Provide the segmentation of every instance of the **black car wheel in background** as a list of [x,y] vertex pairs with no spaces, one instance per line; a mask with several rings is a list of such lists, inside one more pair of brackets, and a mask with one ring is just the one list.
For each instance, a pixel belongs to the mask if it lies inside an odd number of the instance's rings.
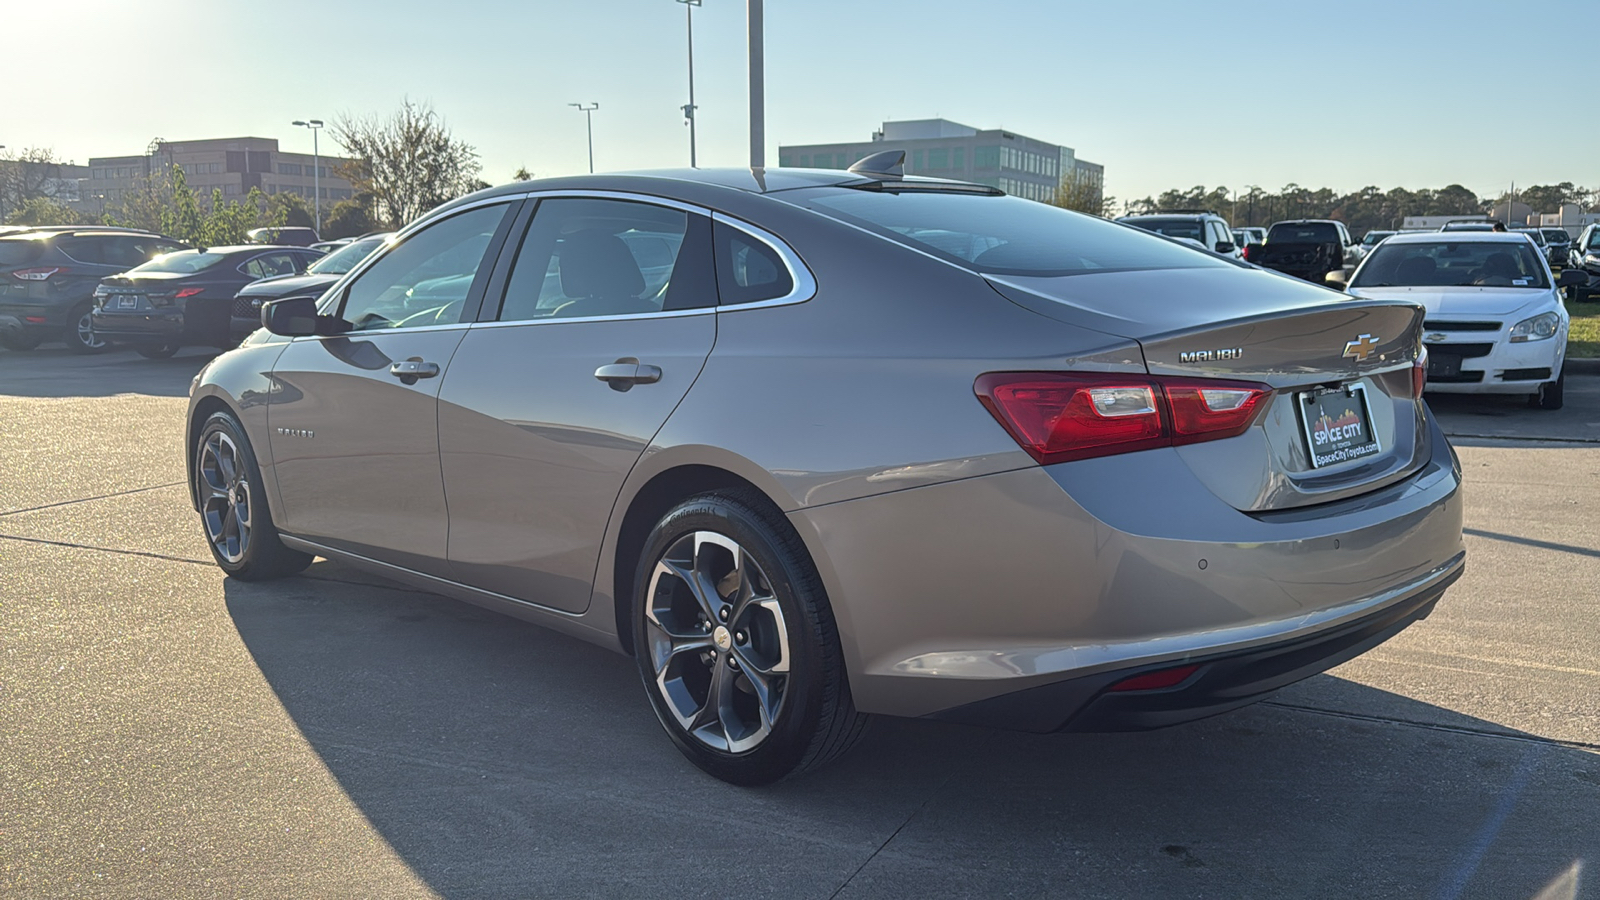
[[108,344],[95,333],[92,311],[95,292],[102,279],[146,263],[156,256],[186,248],[182,242],[155,234],[124,229],[86,228],[79,230],[52,229],[13,233],[0,237],[0,345],[13,350],[28,350],[48,340],[63,340],[72,350],[89,353],[103,350]]
[[196,345],[226,348],[233,346],[230,324],[234,298],[243,286],[262,279],[301,273],[321,255],[301,247],[244,245],[208,248],[172,253],[104,281],[96,291],[92,326],[102,338],[136,345],[159,356],[161,352]]

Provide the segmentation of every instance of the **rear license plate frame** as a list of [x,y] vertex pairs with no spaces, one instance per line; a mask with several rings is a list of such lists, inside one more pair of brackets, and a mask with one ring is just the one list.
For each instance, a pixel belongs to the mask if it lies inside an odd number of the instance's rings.
[[[1372,457],[1382,453],[1381,442],[1372,427],[1373,418],[1366,386],[1360,382],[1351,382],[1332,388],[1323,387],[1297,393],[1294,400],[1306,442],[1306,453],[1313,469],[1319,469]],[[1339,411],[1339,418],[1334,419],[1329,413],[1328,401],[1336,403],[1341,399],[1352,404]],[[1348,415],[1355,415],[1356,421],[1344,421]],[[1354,435],[1348,430],[1355,426],[1360,430]],[[1319,453],[1319,445],[1326,449]]]
[[116,308],[120,310],[129,309],[137,309],[139,305],[138,295],[134,294],[116,294],[117,304]]

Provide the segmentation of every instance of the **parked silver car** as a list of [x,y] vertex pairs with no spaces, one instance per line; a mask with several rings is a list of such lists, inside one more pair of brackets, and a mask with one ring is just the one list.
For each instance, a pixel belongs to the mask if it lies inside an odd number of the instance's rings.
[[1422,308],[1410,302],[1354,299],[1113,223],[971,185],[902,176],[892,166],[858,164],[857,171],[704,169],[525,181],[460,198],[423,218],[321,295],[268,302],[261,330],[195,377],[187,430],[190,484],[206,538],[224,571],[250,581],[295,573],[320,554],[630,653],[665,732],[696,765],[732,783],[761,784],[825,763],[855,743],[869,714],[916,716],[1044,731],[1152,728],[1229,710],[1366,651],[1427,614],[1464,567],[1459,464],[1420,397]]

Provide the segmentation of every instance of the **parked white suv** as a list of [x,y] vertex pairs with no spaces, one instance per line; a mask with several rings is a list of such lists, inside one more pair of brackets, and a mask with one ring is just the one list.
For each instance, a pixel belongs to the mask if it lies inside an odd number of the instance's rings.
[[1116,221],[1169,237],[1194,243],[1207,250],[1237,259],[1244,259],[1243,248],[1237,244],[1230,225],[1217,214],[1207,211],[1175,210],[1153,214],[1120,217]]

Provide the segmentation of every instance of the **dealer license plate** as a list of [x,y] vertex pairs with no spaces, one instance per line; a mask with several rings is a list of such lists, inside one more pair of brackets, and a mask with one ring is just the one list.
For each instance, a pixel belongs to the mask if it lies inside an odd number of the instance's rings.
[[1307,442],[1308,455],[1315,468],[1353,461],[1377,454],[1381,449],[1371,427],[1371,414],[1364,387],[1358,383],[1335,389],[1321,389],[1298,394],[1297,403]]

